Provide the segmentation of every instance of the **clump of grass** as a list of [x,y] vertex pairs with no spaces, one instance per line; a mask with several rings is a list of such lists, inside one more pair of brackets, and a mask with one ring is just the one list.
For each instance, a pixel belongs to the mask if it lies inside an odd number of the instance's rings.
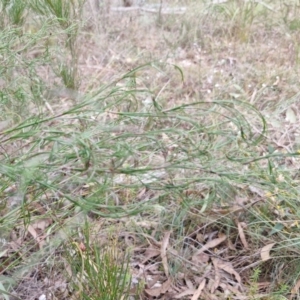
[[[112,238],[112,241],[105,245],[99,245],[90,239],[90,234],[93,231],[87,223],[83,233],[84,242],[78,243],[72,241],[73,248],[71,251],[72,255],[68,257],[68,262],[71,270],[71,279],[75,292],[75,299],[129,299],[129,294],[131,286],[131,275],[129,271],[129,259],[125,253],[121,250],[117,240]],[[69,252],[70,244],[67,244],[67,252]]]

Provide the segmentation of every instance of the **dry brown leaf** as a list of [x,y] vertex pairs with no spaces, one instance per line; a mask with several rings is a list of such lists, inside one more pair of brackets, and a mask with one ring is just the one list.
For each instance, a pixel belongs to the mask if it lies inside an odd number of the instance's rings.
[[236,196],[235,199],[235,203],[240,206],[245,206],[249,200],[250,199]]
[[134,223],[136,227],[137,225],[139,229],[140,228],[143,228],[148,229],[148,230],[152,228],[156,228],[157,224],[157,222],[145,220],[141,221],[137,221]]
[[147,190],[148,189],[144,187],[144,188],[141,189],[137,195],[137,199],[142,199],[145,194],[146,194]]
[[266,197],[265,196],[265,192],[262,190],[254,186],[251,186],[250,184],[249,189],[252,193],[257,195],[261,197],[262,198]]
[[169,231],[165,233],[162,243],[161,248],[161,254],[162,262],[165,273],[165,274],[168,278],[169,274],[169,271],[167,257],[167,248],[169,244],[169,240],[171,232]]
[[248,250],[249,248],[244,232],[243,228],[242,224],[243,225],[241,222],[237,222],[238,230],[241,241],[245,249]]
[[210,293],[206,293],[206,298],[204,299],[215,300],[220,300],[218,299],[220,298],[215,295]]
[[149,271],[149,274],[154,275],[158,275],[162,276],[166,275],[164,273],[164,271],[162,271],[159,269],[159,265],[157,264],[150,264],[150,265],[145,267],[145,269],[148,273]]
[[187,279],[185,279],[186,284],[189,289],[194,290],[195,290],[194,286],[191,280]]
[[156,287],[151,289],[145,289],[145,292],[150,296],[155,297],[159,297],[161,295],[165,294],[169,289],[171,285],[171,281],[169,278],[167,281],[163,283],[160,287]]
[[32,226],[34,229],[38,229],[43,231],[45,229],[52,224],[52,220],[49,218],[42,218],[44,219],[40,219],[32,224]]
[[203,243],[205,239],[203,234],[201,233],[197,233],[196,238],[197,241],[201,243]]
[[242,207],[238,205],[233,205],[230,207],[226,208],[222,208],[212,209],[212,212],[219,215],[225,215],[237,213],[245,209],[245,208]]
[[218,264],[218,268],[219,268],[232,275],[234,275],[238,283],[241,284],[241,279],[240,275],[236,272],[230,263],[226,262],[220,262],[219,260]]
[[270,259],[270,252],[273,247],[276,243],[272,243],[270,244],[269,244],[265,246],[262,248],[260,253],[262,261],[266,261]]
[[211,248],[213,248],[217,246],[226,240],[226,238],[227,238],[225,234],[220,234],[219,237],[208,242],[199,250],[197,252],[195,255],[198,255],[203,252]]
[[207,254],[205,253],[201,253],[197,254],[196,252],[196,254],[192,256],[192,261],[196,263],[199,262],[203,264],[208,262],[210,258],[211,257]]
[[195,291],[195,289],[188,289],[175,296],[173,297],[176,299],[184,299],[182,298],[189,295],[193,295]]
[[34,239],[37,239],[38,237],[38,235],[35,229],[32,225],[29,225],[27,228],[28,232],[31,234]]
[[19,239],[15,241],[11,241],[8,245],[10,246],[10,248],[16,252],[21,248],[21,244],[22,244],[20,237]]
[[172,284],[171,289],[170,288],[169,292],[175,292],[177,294],[182,292],[183,288],[178,287],[176,284]]
[[217,258],[212,258],[212,260],[215,270],[215,281],[211,288],[210,293],[211,291],[212,295],[219,286],[221,277],[220,274],[218,267],[219,259]]
[[300,279],[298,279],[298,280],[294,286],[291,290],[291,295],[292,293],[291,297],[292,296],[291,298],[293,298],[293,296],[299,293],[300,285]]
[[241,295],[241,292],[233,286],[229,284],[221,283],[220,286],[224,291],[226,290],[231,292],[236,295]]
[[30,225],[27,227],[27,231],[31,234],[34,239],[38,244],[40,249],[42,249],[44,244],[45,244],[44,237],[40,236],[32,225]]
[[[146,287],[149,289],[155,288],[154,285],[158,283],[160,278],[162,277],[159,275],[147,275],[146,278]],[[144,275],[143,273],[142,276],[140,276],[141,279],[143,275]]]
[[264,281],[266,282],[258,282],[257,285],[259,288],[260,289],[265,289],[271,286],[272,282],[268,281]]
[[142,264],[144,264],[149,260],[154,257],[159,256],[161,252],[159,249],[157,249],[150,247],[152,248],[148,248],[145,252],[144,255],[145,257],[143,261],[142,260]]
[[142,236],[146,239],[147,239],[148,243],[152,245],[153,243],[153,245],[158,247],[161,248],[162,244],[161,246],[161,242],[158,242],[155,238],[150,235],[143,233],[142,232]]
[[44,215],[46,214],[46,210],[45,209],[40,203],[36,202],[31,202],[29,208],[36,213],[38,213],[40,215]]
[[207,232],[204,236],[204,239],[206,239],[210,241],[216,236],[218,236],[219,231],[217,230],[213,231],[212,231],[208,233]]
[[230,250],[236,251],[236,248],[230,239],[227,240],[227,245]]
[[201,283],[199,285],[197,289],[193,295],[191,299],[192,300],[198,300],[198,299],[200,296],[206,284],[206,280],[204,278]]

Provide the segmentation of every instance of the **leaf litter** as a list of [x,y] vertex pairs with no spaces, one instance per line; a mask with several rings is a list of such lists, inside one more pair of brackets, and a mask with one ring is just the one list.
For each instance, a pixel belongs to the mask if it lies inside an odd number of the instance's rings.
[[[240,293],[247,290],[247,275],[242,272],[248,267],[255,266],[259,263],[272,260],[270,253],[275,244],[270,237],[264,240],[259,251],[254,251],[251,242],[251,237],[247,236],[247,224],[244,220],[248,210],[252,209],[256,202],[252,197],[258,197],[260,201],[266,201],[266,194],[255,186],[242,187],[252,192],[248,205],[234,200],[226,206],[215,205],[206,210],[202,208],[196,212],[197,218],[191,220],[195,227],[193,229],[197,236],[191,236],[189,232],[180,237],[179,240],[185,239],[182,245],[175,239],[179,238],[174,231],[161,232],[157,222],[150,225],[144,219],[136,222],[139,230],[135,230],[122,221],[124,231],[119,235],[126,240],[125,244],[129,247],[129,241],[133,236],[134,253],[132,260],[132,274],[137,281],[145,281],[149,297],[153,297],[161,299],[179,299],[186,296],[193,300],[200,297],[204,299],[224,299],[228,297],[241,300],[247,298]],[[26,258],[21,249],[26,245],[37,245],[34,250],[30,247],[32,252],[44,249],[47,237],[51,238],[47,229],[51,224],[52,220],[41,220],[37,223],[33,222],[26,228],[15,228],[16,237],[12,238],[5,246],[2,252],[1,262],[15,255],[20,255],[25,264]],[[283,110],[286,123],[282,122],[273,137],[274,144],[285,149],[289,147],[286,143],[297,129],[295,122],[297,109],[292,108]],[[223,230],[222,221],[222,215],[232,219],[236,227],[229,232]],[[190,189],[185,192],[187,196],[203,197],[204,192],[200,192],[196,189]],[[137,197],[148,200],[152,197],[146,194],[146,189],[142,189]],[[201,63],[205,64],[205,59],[210,62],[214,60],[202,51],[201,56]],[[103,238],[100,244],[106,244],[110,238],[109,233],[101,233]],[[58,278],[52,288],[65,284],[65,280]],[[284,219],[288,213],[277,210],[279,218]],[[291,292],[296,295],[299,289],[299,280]],[[152,237],[142,239],[140,230],[144,231]],[[285,160],[297,168],[297,161],[293,159]],[[59,217],[62,222],[66,221],[63,212]],[[281,226],[274,234],[282,232],[285,226]],[[251,101],[256,101],[256,91],[252,95]],[[207,88],[202,86],[199,91],[203,94]],[[50,278],[44,277],[45,282],[51,282]],[[111,220],[108,226],[116,226]],[[187,85],[188,90],[195,89]],[[43,271],[38,274],[43,278]],[[215,233],[219,237],[213,239]],[[202,217],[205,210],[206,218]],[[208,83],[213,86],[213,80]],[[118,201],[123,200],[118,195]],[[264,297],[258,293],[257,297]],[[198,87],[194,90],[199,93]],[[88,73],[88,78],[93,77]],[[263,285],[268,286],[268,281]],[[284,181],[283,175],[280,180]],[[175,268],[177,263],[179,268]],[[236,93],[234,96],[239,97]],[[238,215],[238,219],[234,218]],[[55,274],[59,278],[59,274]]]

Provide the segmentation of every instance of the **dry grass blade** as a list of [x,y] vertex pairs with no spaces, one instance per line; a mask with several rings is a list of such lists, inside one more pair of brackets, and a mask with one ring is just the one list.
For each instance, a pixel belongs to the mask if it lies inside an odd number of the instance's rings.
[[184,291],[173,297],[176,299],[184,299],[184,297],[191,295],[193,295],[195,293],[195,289],[188,289]]
[[169,243],[169,242],[171,231],[169,231],[164,234],[164,237],[162,241],[161,248],[161,254],[162,262],[164,269],[165,274],[168,278],[169,274],[169,270],[167,254],[167,250]]
[[245,223],[237,222],[238,230],[241,241],[245,249],[248,250],[249,248],[248,242],[247,242],[243,227],[246,227],[243,225],[247,225]]
[[193,295],[191,299],[192,300],[196,300],[200,298],[198,297],[200,297],[203,290],[206,284],[206,279],[203,279],[199,285],[197,289]]

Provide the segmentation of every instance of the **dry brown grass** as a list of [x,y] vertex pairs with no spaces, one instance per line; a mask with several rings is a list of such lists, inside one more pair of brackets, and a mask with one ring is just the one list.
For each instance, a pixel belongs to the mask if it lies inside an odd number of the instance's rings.
[[[252,7],[243,1],[228,1],[221,4],[204,4],[199,1],[163,1],[167,7],[186,6],[185,14],[160,14],[137,10],[101,12],[98,24],[87,23],[80,34],[78,45],[79,49],[80,96],[95,91],[102,85],[111,83],[123,74],[150,62],[155,63],[156,68],[137,69],[132,88],[151,90],[163,112],[184,104],[203,102],[207,106],[215,101],[232,99],[249,103],[264,115],[268,128],[262,143],[255,147],[257,157],[274,153],[283,154],[297,151],[300,144],[298,128],[299,112],[299,34],[300,26],[296,21],[300,7],[284,5],[279,1],[270,2],[267,7],[254,3]],[[242,167],[241,173],[253,170],[255,184],[251,185],[251,179],[229,179],[221,186],[210,186],[197,182],[183,187],[178,195],[145,187],[131,190],[116,184],[113,188],[114,199],[118,203],[158,200],[153,206],[152,211],[132,217],[124,216],[114,220],[106,220],[90,212],[87,219],[90,225],[90,243],[106,249],[113,245],[124,253],[130,252],[130,270],[133,280],[130,299],[286,299],[292,290],[293,295],[298,293],[298,289],[291,290],[299,278],[288,278],[293,274],[298,277],[297,221],[298,215],[296,193],[298,179],[299,159],[295,156],[278,159],[274,180],[257,187],[267,176],[264,170],[270,167],[267,160],[252,162],[253,156]],[[70,267],[61,248],[57,248],[48,259],[53,261],[50,273],[47,263],[36,260],[34,270],[20,282],[14,292],[22,299],[35,299],[43,293],[50,299],[75,299],[79,297],[68,285],[62,271],[66,266]],[[62,106],[71,107],[67,98],[75,98],[66,90],[59,90],[49,101],[54,112],[59,112]],[[248,106],[234,107],[249,117],[253,132],[258,135],[261,131],[260,125]],[[146,163],[159,165],[164,159],[161,153],[150,152]],[[161,136],[162,142],[168,144],[168,156],[176,152],[175,138]],[[18,232],[19,236],[11,240],[29,245],[33,235]],[[216,115],[202,115],[201,121],[207,125],[219,122]],[[79,233],[78,240],[67,241],[65,246],[70,247],[71,243],[85,247],[90,247]],[[276,242],[276,259],[267,259],[272,248],[263,248]],[[43,231],[51,225],[53,219],[42,225],[33,224],[34,229]],[[248,145],[241,143],[239,157],[245,159]],[[92,193],[89,186],[83,191],[81,186],[73,188],[73,193]],[[223,166],[225,172],[234,166],[231,162]],[[15,256],[20,255],[21,251],[14,252],[12,241],[10,252]],[[178,66],[184,74],[184,80],[174,66]],[[77,212],[77,223],[82,222],[81,213]],[[205,177],[205,171],[200,170],[196,175]],[[191,109],[190,116],[196,118],[196,112]],[[137,101],[145,102],[142,95],[137,97]],[[54,221],[61,222],[59,213]],[[212,179],[215,174],[212,162]],[[77,257],[87,249],[82,248]],[[219,113],[224,114],[225,110],[219,109]],[[138,103],[137,111],[143,106]],[[35,213],[43,216],[43,211]],[[186,176],[194,177],[189,172]],[[221,138],[218,145],[224,142]],[[277,298],[276,290],[281,298]]]
[[[290,22],[283,22],[284,12],[279,3],[272,5],[273,10],[261,7],[252,20],[238,13],[239,8],[243,14],[242,2],[225,3],[221,5],[205,5],[192,1],[187,1],[183,4],[187,9],[186,13],[181,15],[162,15],[162,19],[158,21],[158,15],[140,12],[111,13],[104,33],[81,36],[90,45],[82,57],[82,69],[86,78],[85,85],[90,87],[97,86],[97,81],[108,82],[121,72],[127,71],[150,61],[160,61],[170,63],[159,73],[149,70],[137,77],[138,86],[148,88],[156,94],[160,105],[167,109],[186,103],[201,101],[208,102],[218,99],[235,99],[248,102],[256,106],[265,116],[269,127],[269,131],[264,145],[256,150],[261,154],[266,153],[267,145],[271,145],[279,152],[296,150],[300,142],[297,138],[299,109],[297,98],[299,93],[298,70],[298,28],[292,30]],[[189,295],[196,295],[195,289],[203,287],[202,299],[226,299],[226,293],[231,294],[231,299],[251,299],[251,287],[256,285],[252,277],[255,267],[260,266],[261,273],[253,297],[270,299],[269,293],[280,286],[280,282],[284,282],[285,270],[278,271],[276,261],[261,265],[259,256],[263,245],[271,243],[272,239],[258,241],[250,236],[258,230],[256,225],[249,226],[251,216],[246,213],[248,206],[236,217],[236,201],[266,201],[264,194],[251,190],[239,190],[231,200],[231,204],[224,202],[231,208],[221,209],[213,209],[203,215],[198,207],[191,207],[180,232],[173,232],[171,237],[164,235],[166,224],[160,224],[169,218],[151,220],[144,224],[137,223],[135,230],[152,232],[151,238],[143,233],[139,236],[147,239],[137,240],[137,233],[133,234],[133,239],[138,250],[132,258],[139,267],[138,276],[145,277],[147,287],[144,298],[151,299],[155,296],[167,299],[183,299]],[[165,242],[169,248],[168,261],[172,266],[172,271],[167,271],[165,266],[157,268],[155,263],[160,254],[163,262],[162,246]],[[193,248],[210,241],[213,245],[212,251],[195,254]],[[220,247],[219,241],[223,226],[223,219],[232,226]],[[206,192],[187,190],[190,197],[204,197]],[[185,75],[183,83],[179,74],[174,71],[172,64],[179,66]],[[289,168],[296,170],[299,166],[298,159],[291,158]],[[297,15],[298,7],[287,17],[292,19]],[[163,283],[156,289],[149,289],[156,282]],[[156,232],[156,236],[161,236],[161,240],[157,240],[152,236]],[[221,262],[227,265],[227,273],[224,266],[219,267]],[[245,229],[247,243],[242,237]],[[140,243],[146,249],[141,252]],[[201,284],[205,278],[205,288]],[[283,269],[289,265],[283,263]],[[259,207],[256,213],[261,214]],[[235,275],[234,270],[242,277]],[[151,230],[146,226],[154,226]]]

